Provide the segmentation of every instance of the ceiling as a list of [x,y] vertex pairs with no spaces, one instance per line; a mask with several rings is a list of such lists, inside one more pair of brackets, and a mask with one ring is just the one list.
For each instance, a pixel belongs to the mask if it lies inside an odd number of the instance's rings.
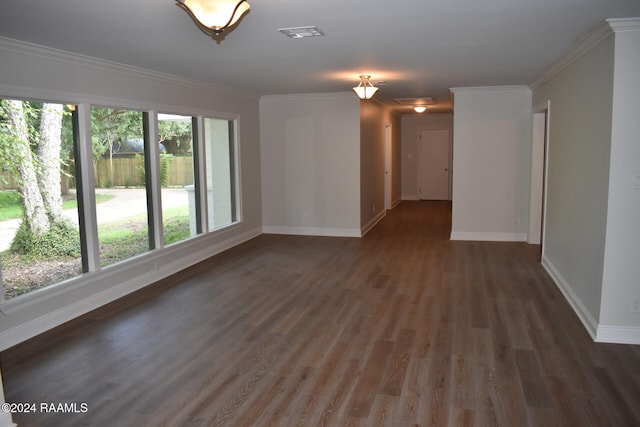
[[[278,94],[344,92],[356,85],[360,74],[370,74],[372,83],[383,82],[376,98],[401,113],[413,110],[396,102],[395,98],[432,97],[437,104],[430,112],[451,109],[449,87],[528,85],[567,51],[577,39],[596,27],[605,18],[640,17],[640,0],[315,0],[250,0],[251,10],[225,39],[217,43],[200,31],[189,16],[171,0],[3,0],[0,16],[0,36],[11,38],[197,80],[258,96]],[[313,25],[324,31],[325,37],[291,39],[278,32],[279,28]]]

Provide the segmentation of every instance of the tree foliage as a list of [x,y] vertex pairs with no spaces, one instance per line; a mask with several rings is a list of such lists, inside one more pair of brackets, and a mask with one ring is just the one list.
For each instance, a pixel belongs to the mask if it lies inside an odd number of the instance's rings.
[[[142,118],[142,113],[138,111],[97,107],[92,107],[91,111],[92,125],[92,137],[93,155],[95,160],[107,155],[112,156],[114,152],[114,147],[117,142],[123,142],[128,139],[142,139],[143,135]],[[167,153],[177,155],[191,153],[192,130],[190,121],[165,119],[158,122],[158,140],[165,148]]]
[[93,157],[96,160],[108,153],[111,157],[113,153],[114,143],[129,138],[142,138],[143,129],[142,126],[142,114],[136,111],[128,110],[94,107],[91,109],[92,145]]
[[158,132],[159,140],[165,148],[168,154],[178,155],[183,154],[187,154],[191,152],[192,131],[191,122],[180,120],[160,120],[158,124]]

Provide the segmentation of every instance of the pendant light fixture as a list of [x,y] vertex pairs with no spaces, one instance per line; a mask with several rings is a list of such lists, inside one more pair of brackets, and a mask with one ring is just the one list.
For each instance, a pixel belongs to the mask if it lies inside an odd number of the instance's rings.
[[226,30],[238,22],[250,9],[250,5],[244,0],[239,1],[235,0],[177,0],[177,5],[187,12],[202,31],[214,38],[219,37]]
[[371,75],[359,75],[361,80],[358,86],[354,87],[353,89],[357,96],[361,99],[371,99],[375,95],[379,88],[373,86],[369,81]]

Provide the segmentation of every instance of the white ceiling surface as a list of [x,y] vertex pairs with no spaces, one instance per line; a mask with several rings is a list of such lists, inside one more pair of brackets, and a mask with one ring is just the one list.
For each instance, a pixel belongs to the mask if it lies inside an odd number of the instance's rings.
[[[188,15],[171,0],[3,0],[0,6],[0,36],[15,39],[197,80],[258,96],[278,94],[343,92],[358,84],[358,74],[371,74],[373,83],[385,81],[377,96],[378,100],[407,112],[410,108],[394,103],[393,98],[433,97],[438,104],[449,102],[449,87],[513,85],[528,85],[571,47],[575,40],[594,28],[605,18],[640,17],[640,0],[271,0],[249,0],[252,9],[219,45],[199,30]],[[279,32],[277,28],[316,25],[327,36],[292,40]]]

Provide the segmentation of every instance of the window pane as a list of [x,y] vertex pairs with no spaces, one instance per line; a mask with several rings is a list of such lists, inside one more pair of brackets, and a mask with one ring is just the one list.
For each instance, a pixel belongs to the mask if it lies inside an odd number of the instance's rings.
[[81,252],[74,170],[74,153],[75,139],[73,122],[75,106],[56,103],[49,103],[2,99],[0,105],[0,260],[2,267],[0,301],[10,299],[82,274]]
[[234,151],[233,121],[219,119],[205,118],[204,122],[206,175],[208,218],[208,230],[211,231],[215,229],[235,222],[235,198],[234,191],[235,187],[234,180],[235,180],[233,167]]
[[150,250],[148,223],[147,194],[145,175],[145,146],[143,136],[143,112],[129,110],[93,107],[91,111],[96,201],[96,210],[100,258],[100,264],[104,267]]
[[161,147],[160,162],[161,171],[163,234],[164,244],[168,245],[196,235],[198,231],[197,201],[194,176],[193,139],[194,140],[193,118],[189,116],[158,114],[158,134]]

